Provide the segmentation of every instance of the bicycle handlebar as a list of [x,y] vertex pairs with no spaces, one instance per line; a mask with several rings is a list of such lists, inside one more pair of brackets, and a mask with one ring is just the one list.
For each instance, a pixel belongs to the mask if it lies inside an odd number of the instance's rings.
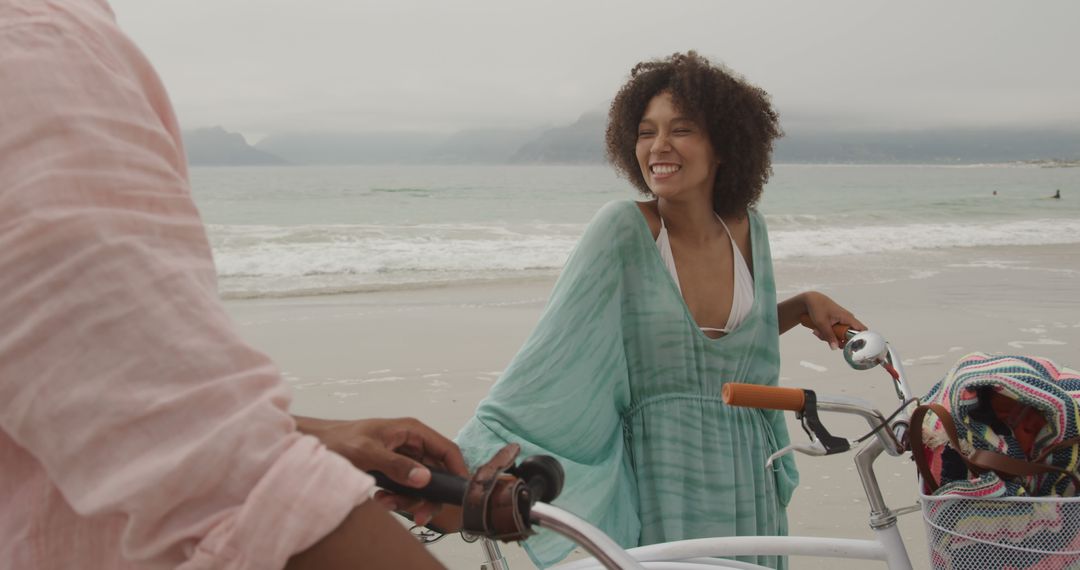
[[421,488],[408,487],[392,480],[381,471],[370,471],[369,474],[373,476],[378,487],[397,494],[422,498],[433,502],[462,506],[468,483],[466,479],[456,475],[432,469],[431,474],[431,479],[427,485]]
[[804,390],[795,388],[757,385],[753,384],[727,383],[722,386],[722,399],[726,404],[735,406],[801,412],[805,409],[806,395]]
[[[850,327],[847,325],[837,323],[839,324],[833,324],[832,329],[841,347],[846,343],[848,334]],[[812,321],[808,313],[805,313],[800,316],[800,324],[807,328],[816,329],[816,327]]]
[[531,456],[515,466],[512,461],[520,449],[515,443],[505,447],[486,464],[482,465],[468,480],[452,474],[432,469],[430,484],[418,489],[398,484],[381,472],[371,471],[379,487],[397,493],[449,504],[462,505],[462,529],[476,536],[505,541],[520,541],[533,534],[532,525],[549,528],[576,542],[609,569],[644,570],[643,566],[600,531],[572,514],[546,504],[556,498],[562,488],[564,473],[560,463],[550,456]]

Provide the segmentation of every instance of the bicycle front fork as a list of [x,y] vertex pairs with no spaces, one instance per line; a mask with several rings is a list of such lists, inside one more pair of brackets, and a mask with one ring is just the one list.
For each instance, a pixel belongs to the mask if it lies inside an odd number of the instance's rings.
[[509,570],[509,567],[496,541],[485,538],[480,539],[483,555],[483,560],[479,570]]

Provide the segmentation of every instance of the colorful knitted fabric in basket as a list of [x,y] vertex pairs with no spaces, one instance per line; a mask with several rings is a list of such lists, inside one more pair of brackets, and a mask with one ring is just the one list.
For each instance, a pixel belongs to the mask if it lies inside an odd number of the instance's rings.
[[[1059,473],[1032,475],[1005,482],[992,473],[971,474],[957,453],[968,455],[975,449],[993,450],[1023,460],[1034,459],[1044,449],[1058,442],[1080,435],[1080,373],[1041,358],[1022,356],[994,356],[983,353],[975,353],[964,356],[922,400],[941,404],[951,412],[962,450],[952,450],[939,418],[929,413],[923,426],[925,442],[931,453],[931,470],[942,486],[935,494],[952,494],[978,496],[1075,496],[1077,491],[1070,477]],[[1054,451],[1044,461],[1075,472],[1080,464],[1080,447],[1068,446]],[[1024,414],[1024,418],[1001,417],[990,403],[1005,401]],[[1034,425],[1029,421],[1034,413],[1041,428],[1025,437],[1018,437],[1020,427]]]
[[[1080,435],[1080,374],[1044,359],[1024,356],[994,356],[978,352],[963,357],[923,399],[924,403],[939,403],[949,410],[955,424],[961,449],[953,449],[937,415],[928,414],[922,427],[932,474],[942,484],[932,497],[923,498],[932,566],[936,569],[1033,568],[1080,568],[1080,499],[1016,499],[1012,497],[1073,497],[1078,493],[1069,477],[1055,472],[1006,480],[991,472],[972,474],[958,454],[980,449],[997,451],[1018,459],[1030,460],[1055,443]],[[1050,454],[1044,461],[1075,472],[1080,464],[1079,446],[1065,446]]]

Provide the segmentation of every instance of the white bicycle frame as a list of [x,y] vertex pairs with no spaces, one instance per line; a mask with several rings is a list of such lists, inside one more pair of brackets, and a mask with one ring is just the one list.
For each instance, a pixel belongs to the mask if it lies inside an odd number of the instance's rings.
[[[580,544],[593,557],[557,566],[561,570],[662,568],[667,569],[726,568],[740,570],[763,570],[767,567],[724,558],[747,555],[802,556],[853,559],[883,562],[888,570],[912,570],[912,564],[896,523],[898,516],[919,507],[907,507],[895,511],[886,506],[872,465],[883,451],[901,457],[909,418],[906,407],[890,423],[867,402],[856,398],[819,396],[816,410],[854,414],[864,417],[872,428],[888,424],[875,432],[876,436],[861,446],[855,455],[857,470],[871,509],[869,523],[874,535],[874,540],[799,536],[759,537],[726,537],[691,539],[650,545],[624,550],[600,530],[569,512],[544,503],[536,503],[531,512],[532,522],[538,526],[550,529]],[[897,395],[905,404],[911,400],[911,392],[906,381],[900,359],[877,333],[859,333],[849,337],[849,343],[864,341],[859,347],[868,348],[873,354],[858,354],[859,348],[845,350],[845,356],[854,368],[864,369],[881,364],[893,375]],[[816,456],[828,454],[827,448],[808,430],[812,441],[808,444],[792,444],[772,455],[767,465],[782,455],[794,451]],[[483,570],[509,570],[495,542],[483,538],[484,559]]]

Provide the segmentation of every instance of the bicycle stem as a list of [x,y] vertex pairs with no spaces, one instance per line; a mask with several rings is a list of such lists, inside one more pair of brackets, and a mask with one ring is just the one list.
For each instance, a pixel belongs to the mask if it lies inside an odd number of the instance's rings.
[[887,507],[873,468],[873,464],[885,448],[881,439],[875,438],[865,445],[856,453],[855,462],[859,477],[870,505],[871,513],[870,526],[874,529],[884,528],[896,524],[897,516]]

